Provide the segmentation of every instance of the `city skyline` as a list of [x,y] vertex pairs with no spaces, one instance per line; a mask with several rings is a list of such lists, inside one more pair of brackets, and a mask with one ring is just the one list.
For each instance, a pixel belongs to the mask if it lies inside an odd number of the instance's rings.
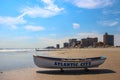
[[98,37],[91,38],[91,37],[82,38],[81,40],[78,40],[74,38],[70,39],[69,40],[68,42],[64,42],[63,45],[64,45],[63,48],[86,48],[93,47],[91,48],[104,47],[102,48],[107,47],[114,47],[114,35],[113,35],[106,33],[104,34],[103,35],[103,42],[99,41]]
[[1,0],[0,3],[0,43],[0,48],[43,48],[47,46],[54,46],[57,44],[63,45],[63,43],[68,41],[68,39],[72,38],[76,38],[79,40],[83,38],[90,37],[95,38],[93,37],[98,37],[99,41],[103,41],[103,34],[106,32],[110,34],[114,35],[114,42],[115,46],[119,46],[120,44],[120,4],[119,6],[120,1],[118,0],[96,0],[98,1],[92,0],[73,0],[75,1],[67,0],[21,0],[11,0],[13,1],[7,0]]

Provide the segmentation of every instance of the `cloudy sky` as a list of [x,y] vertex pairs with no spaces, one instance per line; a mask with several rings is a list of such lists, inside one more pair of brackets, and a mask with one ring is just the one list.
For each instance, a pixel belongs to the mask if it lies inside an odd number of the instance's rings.
[[103,41],[103,37],[102,37],[105,32],[107,32],[110,34],[114,34],[115,38],[115,45],[120,45],[120,0],[0,0],[0,48],[41,48],[45,47],[49,45],[51,46],[55,46],[57,44],[61,44],[61,47],[63,42],[67,42],[69,38],[77,38],[79,41],[81,38],[92,37],[98,37],[99,41]]

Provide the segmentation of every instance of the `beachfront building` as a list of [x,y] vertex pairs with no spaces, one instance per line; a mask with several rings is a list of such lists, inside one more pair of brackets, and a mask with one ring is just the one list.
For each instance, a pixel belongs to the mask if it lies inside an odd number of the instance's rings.
[[105,46],[105,44],[104,43],[100,41],[100,42],[95,43],[93,47],[99,47],[104,48]]
[[87,38],[81,39],[81,47],[84,47],[82,48],[87,47],[94,47],[97,42],[98,42],[98,38],[97,37],[95,38]]
[[107,33],[106,32],[103,36],[103,43],[107,46],[114,46],[114,35],[110,35]]
[[76,43],[76,47],[79,48],[81,47],[81,41],[77,41]]
[[60,47],[60,45],[58,44],[56,44],[56,48],[59,49]]
[[69,47],[74,48],[76,46],[77,40],[78,39],[69,39]]
[[64,48],[78,48],[91,47],[95,47],[97,42],[98,42],[98,38],[85,38],[83,39],[80,40],[82,41],[78,41],[77,39],[69,39],[69,42],[65,42],[63,45]]
[[69,48],[69,43],[67,42],[66,41],[63,45],[64,48]]
[[64,48],[79,48],[92,47],[103,47],[110,46],[114,46],[114,35],[110,35],[107,33],[106,32],[103,36],[103,42],[98,42],[98,38],[97,37],[93,38],[88,38],[90,37],[81,39],[81,41],[77,41],[79,40],[72,38],[74,39],[69,39],[69,42],[65,42],[63,45]]
[[72,48],[77,48],[81,46],[81,41],[79,41],[76,39],[69,39],[69,47]]

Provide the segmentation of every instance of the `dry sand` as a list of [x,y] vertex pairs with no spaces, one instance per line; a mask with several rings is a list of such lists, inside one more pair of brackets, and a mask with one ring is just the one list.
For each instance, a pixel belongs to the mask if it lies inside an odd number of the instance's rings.
[[39,68],[38,67],[28,68],[16,70],[8,71],[1,73],[0,74],[0,80],[67,80],[65,79],[70,80],[120,80],[120,48],[91,48],[87,49],[66,49],[58,51],[53,51],[48,53],[52,55],[50,56],[59,57],[67,57],[72,58],[72,57],[76,58],[81,57],[88,57],[99,56],[103,55],[107,56],[107,59],[104,64],[103,64],[99,67],[98,68],[94,68],[90,69],[90,71],[89,72],[85,72],[85,71],[81,69],[65,70],[64,72],[60,72],[60,70],[49,69]]

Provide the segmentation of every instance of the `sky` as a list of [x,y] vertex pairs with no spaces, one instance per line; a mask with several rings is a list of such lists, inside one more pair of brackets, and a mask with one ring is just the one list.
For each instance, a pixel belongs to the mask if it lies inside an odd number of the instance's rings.
[[68,42],[68,39],[75,38],[79,40],[83,38],[91,37],[93,38],[97,36],[99,41],[103,41],[103,35],[106,31],[109,34],[114,35],[115,40],[114,38],[115,43],[114,44],[118,46],[120,45],[120,0],[0,0],[0,48],[43,48],[49,46],[56,46],[56,44],[60,44],[61,48],[62,47],[64,42]]

